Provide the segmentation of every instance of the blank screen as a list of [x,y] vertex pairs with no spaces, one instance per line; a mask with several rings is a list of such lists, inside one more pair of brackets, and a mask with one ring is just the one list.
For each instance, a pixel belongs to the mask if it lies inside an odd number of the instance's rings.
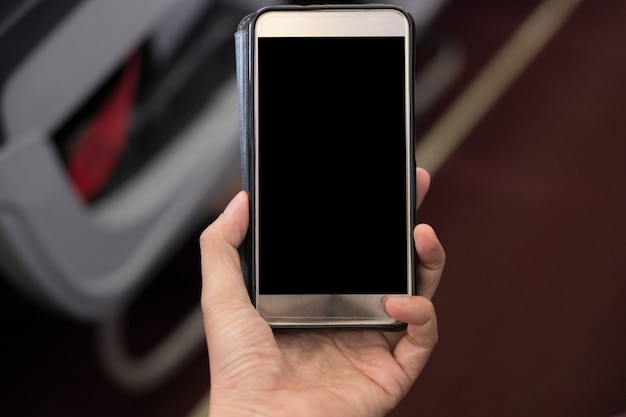
[[405,73],[404,39],[400,37],[380,38],[260,38],[258,45],[258,73],[259,133],[258,137],[259,257],[259,293],[264,294],[387,294],[407,292],[406,152]]

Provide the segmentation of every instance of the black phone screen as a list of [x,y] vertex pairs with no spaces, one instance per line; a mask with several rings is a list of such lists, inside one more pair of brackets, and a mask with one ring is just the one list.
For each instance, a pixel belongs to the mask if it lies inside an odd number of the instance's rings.
[[258,228],[259,294],[407,294],[407,168],[406,124],[405,39],[400,37],[352,38],[259,38],[258,43]]

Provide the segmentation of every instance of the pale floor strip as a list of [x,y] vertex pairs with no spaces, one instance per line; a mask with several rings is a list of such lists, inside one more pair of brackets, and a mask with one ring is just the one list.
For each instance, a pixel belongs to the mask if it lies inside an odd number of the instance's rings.
[[208,416],[209,404],[209,393],[207,393],[199,402],[191,412],[188,416],[189,417],[206,417]]
[[[417,164],[433,174],[489,110],[562,25],[570,14],[582,0],[544,0],[531,14],[478,75],[420,141],[416,149]],[[207,417],[209,408],[209,393],[206,394],[187,417]]]

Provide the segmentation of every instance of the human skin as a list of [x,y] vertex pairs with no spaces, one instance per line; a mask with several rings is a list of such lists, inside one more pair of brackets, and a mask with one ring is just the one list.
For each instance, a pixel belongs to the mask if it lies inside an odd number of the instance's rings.
[[[290,416],[342,416],[384,416],[402,400],[423,369],[438,339],[436,313],[431,301],[441,278],[445,263],[445,252],[432,227],[422,223],[415,227],[413,235],[418,256],[419,296],[390,296],[385,299],[385,312],[395,319],[407,323],[406,329],[399,332],[384,332],[372,330],[327,330],[273,331],[252,305],[243,280],[238,248],[242,243],[249,224],[248,195],[242,191],[233,198],[224,211],[200,236],[202,279],[201,301],[209,358],[211,392],[210,397],[209,416]],[[430,186],[430,174],[419,167],[416,172],[417,205],[421,204]]]

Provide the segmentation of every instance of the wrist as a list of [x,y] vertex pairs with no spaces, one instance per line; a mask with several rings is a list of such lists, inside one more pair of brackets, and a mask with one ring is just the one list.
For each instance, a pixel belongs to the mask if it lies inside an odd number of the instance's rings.
[[259,410],[253,405],[248,404],[238,405],[231,404],[227,405],[210,403],[208,417],[230,417],[234,416],[241,417],[269,417],[270,415]]
[[241,417],[279,417],[288,416],[288,413],[284,413],[279,402],[268,392],[267,398],[260,399],[253,396],[242,395],[232,396],[211,392],[209,403],[208,417],[230,417],[234,416]]

